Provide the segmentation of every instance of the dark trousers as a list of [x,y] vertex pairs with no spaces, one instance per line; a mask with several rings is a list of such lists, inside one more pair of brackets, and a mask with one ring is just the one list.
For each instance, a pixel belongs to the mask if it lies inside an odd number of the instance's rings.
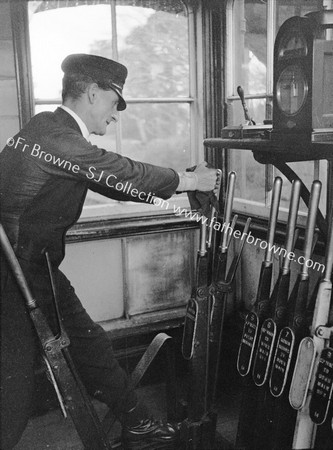
[[[31,403],[34,390],[34,366],[39,348],[34,329],[22,297],[14,279],[6,264],[2,260],[1,269],[1,407],[1,450],[12,448],[19,440],[26,426],[30,413]],[[106,403],[115,414],[120,417],[135,406],[137,401],[136,395],[126,374],[115,359],[110,339],[101,327],[93,322],[78,299],[73,288],[68,280],[61,271],[55,270],[55,276],[60,310],[64,326],[71,342],[69,349],[74,362],[81,378],[89,394]],[[20,262],[34,296],[48,320],[52,328],[56,332],[56,325],[49,278],[46,268],[21,260]]]

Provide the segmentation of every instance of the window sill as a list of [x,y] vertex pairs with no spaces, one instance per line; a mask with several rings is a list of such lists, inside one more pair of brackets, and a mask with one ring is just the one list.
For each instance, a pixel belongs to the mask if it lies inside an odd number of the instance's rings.
[[66,243],[72,243],[80,241],[88,241],[100,239],[106,239],[123,237],[142,234],[161,232],[172,229],[177,230],[198,228],[198,223],[188,218],[181,216],[177,216],[172,213],[167,213],[161,214],[151,213],[144,216],[142,214],[138,215],[121,217],[107,217],[91,219],[78,223],[67,232],[66,239]]
[[102,220],[106,218],[123,218],[145,216],[160,215],[165,213],[172,214],[179,210],[176,208],[186,209],[190,208],[188,199],[186,194],[184,193],[175,196],[167,200],[156,198],[156,205],[126,201],[126,202],[111,200],[97,194],[95,201],[100,199],[99,203],[84,205],[82,213],[79,220],[79,223],[95,220]]
[[[155,232],[161,232],[172,229],[192,229],[198,227],[198,223],[182,215],[176,214],[177,210],[190,210],[188,199],[186,195],[179,195],[165,202],[160,206],[149,205],[131,202],[121,202],[111,201],[108,203],[84,207],[83,211],[79,220],[67,233],[66,238],[67,243],[100,239],[117,238],[132,235],[145,234]],[[168,202],[168,208],[164,207]]]
[[148,333],[163,331],[176,328],[183,326],[186,310],[186,306],[175,308],[165,310],[135,315],[127,319],[116,319],[105,322],[99,322],[106,332],[108,332],[112,338],[119,338],[126,337]]

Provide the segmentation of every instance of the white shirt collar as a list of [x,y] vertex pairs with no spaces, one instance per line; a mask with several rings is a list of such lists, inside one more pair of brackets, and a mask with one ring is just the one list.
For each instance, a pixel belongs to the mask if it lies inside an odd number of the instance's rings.
[[74,119],[77,123],[79,127],[84,138],[88,141],[89,141],[89,136],[90,134],[87,127],[80,117],[72,110],[66,106],[63,105],[59,106],[74,118]]

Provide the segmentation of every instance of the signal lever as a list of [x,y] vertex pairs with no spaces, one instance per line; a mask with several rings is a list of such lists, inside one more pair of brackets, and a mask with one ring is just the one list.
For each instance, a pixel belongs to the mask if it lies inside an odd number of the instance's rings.
[[245,101],[245,97],[243,88],[240,86],[237,87],[237,92],[240,98],[242,105],[246,122],[247,122],[246,125],[256,125],[255,121],[250,117],[247,105]]

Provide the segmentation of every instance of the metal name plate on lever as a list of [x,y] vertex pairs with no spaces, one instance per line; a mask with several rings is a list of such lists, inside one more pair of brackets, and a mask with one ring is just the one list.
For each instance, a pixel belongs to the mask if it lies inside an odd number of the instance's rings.
[[263,324],[261,330],[258,343],[258,347],[254,362],[253,371],[253,377],[254,383],[258,386],[262,386],[265,382],[267,378],[269,368],[272,355],[277,332],[277,327],[273,319],[266,319]]
[[323,349],[318,366],[316,377],[309,408],[310,408],[310,416],[312,421],[318,425],[320,425],[324,423],[326,419],[332,397],[333,389],[333,348],[328,347],[328,348]]
[[299,346],[295,368],[293,375],[289,392],[289,400],[291,407],[297,410],[302,408],[305,403],[310,382],[316,354],[314,341],[313,341],[312,337],[305,337],[301,342]]
[[258,331],[259,325],[259,319],[256,313],[251,312],[247,315],[243,329],[242,337],[237,360],[237,370],[241,376],[245,376],[249,373],[254,350],[254,345]]
[[187,306],[184,327],[182,345],[182,352],[183,356],[186,360],[190,360],[193,356],[196,328],[198,313],[198,305],[195,299],[190,299]]
[[270,390],[271,394],[275,397],[279,397],[283,392],[284,388],[286,384],[288,372],[291,360],[292,353],[295,342],[295,335],[293,331],[288,327],[284,327],[281,331],[278,339],[276,351],[274,357],[269,383]]

